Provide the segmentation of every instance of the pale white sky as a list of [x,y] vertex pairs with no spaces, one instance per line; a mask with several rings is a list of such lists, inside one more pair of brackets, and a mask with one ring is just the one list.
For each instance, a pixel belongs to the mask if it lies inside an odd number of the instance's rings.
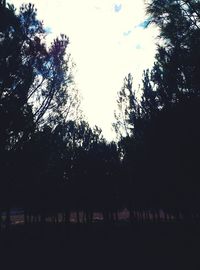
[[152,26],[144,29],[141,24],[146,20],[144,4],[144,0],[123,0],[119,1],[109,0],[13,0],[11,1],[16,7],[24,3],[34,3],[38,11],[38,17],[44,21],[45,27],[51,29],[51,38],[62,33],[66,34],[70,40],[70,51],[76,65],[75,81],[80,91],[83,98],[82,104],[84,112],[90,124],[94,125],[96,124],[102,128],[104,135],[107,139],[113,138],[112,127],[112,123],[114,120],[114,110],[116,107],[116,94],[123,85],[123,78],[130,72],[133,76],[136,89],[141,81],[141,77],[143,70],[152,66],[154,60],[157,31]]

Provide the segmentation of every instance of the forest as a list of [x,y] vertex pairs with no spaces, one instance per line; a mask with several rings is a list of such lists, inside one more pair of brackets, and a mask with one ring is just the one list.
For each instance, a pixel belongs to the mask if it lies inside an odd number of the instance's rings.
[[108,223],[118,222],[120,212],[127,208],[130,222],[200,222],[200,176],[199,169],[200,135],[200,2],[195,0],[181,0],[175,1],[151,0],[145,9],[150,18],[148,24],[154,24],[160,29],[157,50],[153,69],[144,71],[140,96],[133,87],[133,74],[127,74],[116,101],[118,108],[115,112],[115,121],[113,125],[117,135],[117,141],[107,142],[98,126],[91,128],[80,109],[80,96],[73,79],[73,64],[68,53],[69,38],[62,34],[48,46],[46,42],[46,32],[42,22],[37,19],[37,10],[33,4],[22,5],[17,13],[14,6],[4,1],[0,1],[0,145],[0,228],[9,228],[13,209],[22,209],[24,225],[32,223],[70,223],[70,214],[75,213],[77,223],[92,223],[94,212],[101,213],[103,222]]

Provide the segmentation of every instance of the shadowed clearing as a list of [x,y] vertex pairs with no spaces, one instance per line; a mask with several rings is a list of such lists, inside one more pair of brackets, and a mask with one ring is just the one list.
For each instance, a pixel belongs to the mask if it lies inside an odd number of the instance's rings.
[[60,224],[56,225],[48,224],[44,226],[38,225],[30,225],[25,227],[21,225],[12,226],[9,231],[2,232],[0,244],[3,251],[1,255],[7,262],[7,266],[19,269],[23,268],[46,269],[53,266],[56,269],[131,269],[162,269],[199,269],[200,265],[200,259],[199,255],[200,249],[200,230],[199,225],[179,224],[139,224],[131,225],[125,222],[124,223],[112,225],[105,225],[101,223],[91,224],[93,225],[73,224],[66,225]]

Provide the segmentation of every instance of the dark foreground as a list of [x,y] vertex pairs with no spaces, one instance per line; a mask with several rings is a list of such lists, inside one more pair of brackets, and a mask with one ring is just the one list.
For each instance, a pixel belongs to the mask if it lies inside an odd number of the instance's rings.
[[14,226],[8,231],[2,232],[0,236],[1,257],[0,264],[0,269],[54,269],[58,270],[65,269],[123,269],[121,270],[130,269],[158,269],[162,270],[183,269],[200,269],[200,225],[178,224],[140,224],[131,225],[129,224],[113,225],[98,224],[80,225],[75,224],[67,225],[57,225],[49,224],[44,227],[37,225],[24,226],[20,225]]

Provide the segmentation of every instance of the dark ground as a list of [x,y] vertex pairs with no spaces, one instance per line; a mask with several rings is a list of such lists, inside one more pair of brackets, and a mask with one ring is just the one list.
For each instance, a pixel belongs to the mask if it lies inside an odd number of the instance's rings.
[[111,269],[120,269],[124,270],[129,269],[149,269],[158,270],[186,269],[191,270],[195,269],[200,270],[200,225],[178,224],[140,224],[131,225],[126,223],[119,225],[106,225],[101,223],[89,225],[79,225],[75,224],[67,225],[57,225],[49,224],[42,227],[38,225],[30,225],[26,227],[22,225],[11,226],[10,231],[0,233],[0,246],[1,250],[0,257],[0,269],[45,269],[54,269],[58,270],[65,269]]

